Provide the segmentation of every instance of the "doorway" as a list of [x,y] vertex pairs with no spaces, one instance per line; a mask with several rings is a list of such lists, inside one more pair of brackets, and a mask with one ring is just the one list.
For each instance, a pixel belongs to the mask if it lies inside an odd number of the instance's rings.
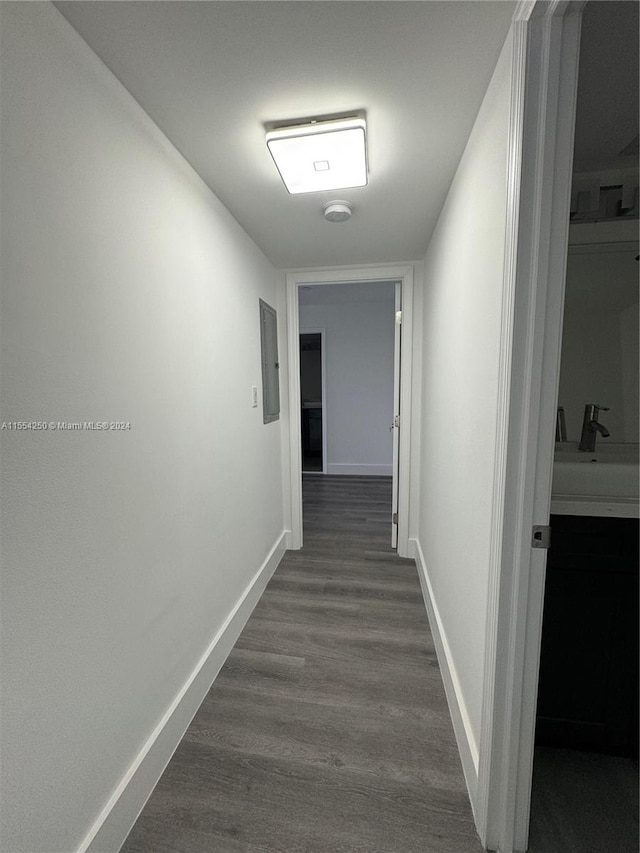
[[[638,520],[637,516],[638,414],[638,348],[637,221],[615,213],[606,221],[572,223],[567,268],[558,404],[566,415],[566,429],[557,431],[551,508],[551,546],[547,559],[538,691],[530,841],[531,853],[584,849],[614,850],[618,853],[635,853],[638,848]],[[593,433],[591,451],[579,450],[585,435],[582,412],[592,398],[608,408],[598,416],[604,434]],[[574,475],[583,468],[587,476],[578,482]]]
[[[383,281],[379,282],[358,282],[304,286],[299,293],[302,474],[324,473],[330,476],[389,479],[390,484],[398,478],[393,476],[398,431],[394,424],[398,411],[399,349],[396,345],[400,327],[395,323],[398,283]],[[391,534],[391,544],[395,549],[393,515],[397,507],[390,505],[387,518]]]
[[324,330],[301,330],[299,338],[300,344],[301,431],[302,455],[302,473],[326,473],[326,411]]
[[[567,427],[556,434],[550,525],[551,543],[545,572],[529,841],[531,853],[597,849],[628,853],[638,850],[638,515],[637,502],[638,416],[638,168],[638,4],[588,2],[582,14],[579,70],[577,84],[570,227],[565,284],[557,406],[561,407]],[[600,416],[602,435],[593,430],[592,452],[587,453],[583,420],[587,404],[608,408]],[[605,480],[615,458],[616,472],[611,482]],[[578,483],[575,472],[586,472]]]
[[[392,301],[389,321],[391,329],[391,351],[395,346],[395,287],[397,283],[405,308],[402,320],[403,332],[401,344],[398,335],[398,352],[402,360],[402,371],[397,371],[398,403],[391,402],[384,424],[378,424],[375,440],[386,440],[390,450],[388,462],[354,455],[351,459],[333,448],[331,424],[326,425],[327,413],[335,412],[330,391],[325,393],[322,410],[325,426],[323,437],[323,469],[328,475],[379,476],[392,477],[397,494],[396,527],[397,549],[400,556],[411,557],[409,538],[410,454],[411,442],[411,398],[413,266],[397,267],[390,266],[356,269],[293,273],[287,275],[287,324],[289,397],[289,457],[291,508],[290,547],[294,550],[301,548],[303,541],[302,506],[303,440],[303,394],[301,388],[300,333],[317,331],[321,324],[300,319],[299,290],[320,285],[340,285],[347,292],[349,285],[358,286],[387,284],[391,286]],[[341,443],[361,444],[362,430],[348,430],[348,441],[343,429],[333,433]],[[389,539],[391,543],[394,522],[391,508],[389,514]],[[325,361],[331,345],[331,338],[326,328]],[[393,443],[397,444],[397,465],[394,469]],[[378,405],[377,394],[369,394],[373,405]],[[357,419],[361,413],[356,406],[351,415]],[[347,389],[340,392],[342,399],[350,397]],[[361,348],[354,346],[357,354],[362,355]],[[398,438],[402,422],[402,441]],[[389,366],[393,375],[393,360]]]
[[[565,850],[614,850],[618,853],[636,853],[639,841],[637,815],[638,789],[638,487],[638,347],[637,222],[616,216],[606,221],[573,223],[570,227],[558,403],[566,417],[566,429],[557,428],[551,510],[551,543],[546,567],[537,708],[529,848],[532,853],[561,853]],[[593,433],[592,450],[579,449],[586,434],[582,411],[592,398],[608,405],[598,417],[604,434]],[[575,476],[584,469],[582,480]]]
[[[546,551],[538,538],[550,522],[557,398],[572,180],[577,165],[573,153],[573,135],[578,86],[578,55],[583,4],[558,5],[547,23],[531,18],[527,26],[529,65],[524,86],[532,105],[528,105],[525,118],[525,168],[520,181],[521,198],[528,201],[540,189],[538,210],[520,206],[518,251],[525,263],[519,263],[522,288],[516,288],[517,294],[513,339],[519,373],[518,384],[512,382],[510,428],[514,437],[514,463],[507,462],[509,501],[505,508],[505,530],[518,530],[516,548],[506,547],[513,572],[499,575],[508,595],[496,597],[509,616],[497,619],[497,648],[509,649],[508,664],[504,667],[498,655],[498,685],[506,685],[507,703],[488,701],[493,726],[492,761],[480,775],[483,790],[494,776],[500,780],[496,787],[498,807],[494,809],[489,796],[489,835],[492,846],[509,851],[527,850],[545,579]],[[611,58],[616,65],[622,52],[618,44],[612,51],[600,49],[596,55]],[[588,4],[586,12],[618,8],[628,4]],[[525,353],[519,342],[528,338],[529,348]],[[545,52],[554,62],[537,61]],[[584,849],[565,843],[562,850]],[[493,768],[506,768],[498,778]],[[595,33],[599,40],[604,30],[596,27]],[[614,104],[615,95],[605,101]],[[637,33],[637,25],[627,31]]]

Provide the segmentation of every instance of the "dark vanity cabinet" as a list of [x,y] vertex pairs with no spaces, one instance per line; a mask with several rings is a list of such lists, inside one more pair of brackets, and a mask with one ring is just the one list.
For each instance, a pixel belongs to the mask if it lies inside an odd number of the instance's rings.
[[638,756],[638,519],[556,515],[551,517],[552,536],[547,565],[537,714],[536,743],[627,756]]

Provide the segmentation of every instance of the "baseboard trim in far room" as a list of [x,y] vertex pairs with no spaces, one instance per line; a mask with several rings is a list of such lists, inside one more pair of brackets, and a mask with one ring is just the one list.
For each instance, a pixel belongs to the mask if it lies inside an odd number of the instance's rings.
[[218,674],[287,548],[291,533],[283,531],[220,629],[216,634],[154,730],[149,736],[75,853],[114,853],[120,849],[182,738],[186,730]]
[[327,463],[327,475],[346,475],[369,476],[386,476],[391,477],[393,469],[391,464],[362,464],[340,463]]
[[409,542],[413,544],[414,556],[439,664],[464,774],[473,811],[476,816],[478,784],[479,752],[472,730],[469,716],[464,699],[455,665],[434,595],[420,541],[416,539]]

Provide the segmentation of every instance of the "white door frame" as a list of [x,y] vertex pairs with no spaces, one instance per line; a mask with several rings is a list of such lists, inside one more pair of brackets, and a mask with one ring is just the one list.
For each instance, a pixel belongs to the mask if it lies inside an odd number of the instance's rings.
[[413,264],[399,265],[376,265],[365,267],[348,267],[288,272],[286,278],[289,431],[289,461],[291,509],[290,526],[290,549],[301,549],[303,542],[301,441],[301,414],[299,348],[299,321],[298,288],[304,285],[331,284],[362,282],[397,281],[402,283],[403,327],[401,355],[402,367],[400,396],[401,402],[400,413],[401,431],[399,471],[398,526],[398,555],[405,557],[411,556],[409,544],[410,441],[412,382],[412,357],[413,291],[414,269]]
[[[395,285],[394,302],[395,314],[394,337],[393,391],[393,416],[390,428],[392,435],[392,470],[393,474],[392,491],[392,503],[391,507],[392,517],[396,517],[399,509],[399,471],[400,431],[399,424],[395,419],[400,416],[400,408],[401,392],[400,385],[402,373],[401,369],[402,355],[401,351],[402,331],[402,285],[399,281]],[[391,532],[391,547],[397,550],[398,544],[398,527],[397,523],[392,523]]]
[[326,342],[326,329],[315,327],[301,327],[299,330],[299,335],[310,334],[319,334],[321,338],[321,387],[322,409],[322,473],[327,474],[327,403],[326,399],[327,395],[326,388],[326,354],[325,350]]
[[532,525],[548,525],[549,518],[567,252],[581,14],[584,2],[535,2],[521,3],[514,21],[514,59],[510,129],[509,193],[499,387],[500,426],[497,438],[483,705],[476,822],[485,847],[505,853],[527,850],[546,555],[546,551],[531,548]]

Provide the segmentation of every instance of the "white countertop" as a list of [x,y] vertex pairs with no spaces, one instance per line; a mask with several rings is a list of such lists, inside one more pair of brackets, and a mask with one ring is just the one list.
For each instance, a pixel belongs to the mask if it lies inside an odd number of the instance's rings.
[[551,514],[564,515],[609,517],[628,518],[640,518],[640,506],[636,498],[627,498],[585,495],[571,495],[553,494],[551,500]]
[[639,447],[638,443],[613,443],[599,440],[596,450],[588,453],[579,451],[577,442],[555,443],[553,487],[551,501],[551,514],[628,518],[640,518],[640,511],[638,493],[638,473]]

